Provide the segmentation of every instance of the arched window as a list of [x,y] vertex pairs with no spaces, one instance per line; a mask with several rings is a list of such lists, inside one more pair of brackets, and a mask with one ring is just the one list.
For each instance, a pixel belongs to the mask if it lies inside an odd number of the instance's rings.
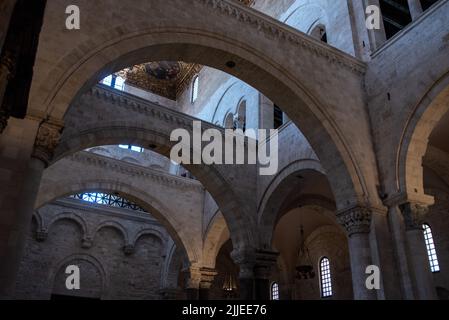
[[313,29],[311,33],[311,36],[322,41],[323,42],[327,43],[327,34],[325,26],[320,24]]
[[111,74],[102,80],[101,83],[105,85],[121,91],[123,91],[125,82],[125,80],[123,77],[115,75],[116,74]]
[[197,100],[198,96],[199,86],[199,77],[198,75],[194,77],[192,85],[191,100],[192,104],[193,103]]
[[80,200],[86,202],[114,207],[128,209],[136,211],[147,212],[138,205],[126,199],[119,196],[119,195],[97,192],[86,192],[88,193],[83,193],[71,195],[69,198]]
[[232,113],[228,113],[225,119],[224,124],[225,129],[233,129],[234,127],[234,115]]
[[237,115],[238,115],[237,122],[237,127],[238,129],[242,129],[244,132],[246,129],[246,101],[242,101],[239,106],[238,108]]
[[423,224],[423,229],[425,242],[426,246],[431,270],[433,273],[441,271],[440,270],[439,264],[438,260],[436,250],[432,233],[431,228],[428,224]]
[[119,145],[119,147],[123,149],[127,149],[133,151],[141,153],[145,150],[144,149],[138,146],[128,145]]
[[271,299],[274,300],[280,300],[279,290],[279,286],[277,282],[273,282],[271,286]]
[[330,262],[328,258],[327,257],[323,257],[320,262],[320,276],[321,294],[322,298],[325,298],[330,297],[333,295],[332,286],[332,282],[330,268]]

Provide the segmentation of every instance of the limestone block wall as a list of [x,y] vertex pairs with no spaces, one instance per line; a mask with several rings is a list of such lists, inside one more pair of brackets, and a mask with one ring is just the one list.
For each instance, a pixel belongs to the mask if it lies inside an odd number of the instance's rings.
[[258,91],[242,81],[222,71],[205,66],[198,72],[199,82],[199,86],[198,99],[192,104],[191,97],[192,84],[188,86],[182,95],[178,98],[178,106],[181,111],[208,122],[221,126],[225,126],[225,122],[226,116],[230,113],[237,115],[241,103],[245,101],[246,110],[245,114],[246,118],[246,128],[259,129],[259,98]]
[[[394,194],[397,190],[398,183],[403,188],[406,167],[414,174],[407,178],[412,193],[414,188],[422,194],[422,179],[421,158],[425,153],[428,135],[439,119],[447,108],[442,105],[434,107],[432,112],[424,114],[424,112],[444,89],[448,87],[447,73],[449,69],[449,62],[447,58],[449,51],[449,27],[447,23],[447,17],[449,13],[449,1],[440,1],[437,5],[423,14],[421,18],[408,26],[394,38],[386,43],[373,54],[366,77],[366,88],[376,152],[380,170],[381,178],[385,187],[385,193]],[[415,129],[417,133],[416,141],[410,150],[411,163],[406,161],[408,148]],[[422,125],[418,125],[419,119],[424,119]],[[400,181],[396,181],[396,176],[403,177]]]
[[[160,294],[162,269],[165,262],[165,250],[169,237],[167,231],[153,218],[148,214],[129,210],[85,203],[79,200],[68,199],[58,201],[45,206],[38,210],[27,238],[26,248],[17,280],[16,299],[49,299],[54,295],[71,296],[96,299],[160,299]],[[81,290],[71,291],[66,289],[65,284],[67,277],[65,270],[67,265],[77,265],[80,269]]]
[[131,200],[150,212],[163,223],[175,239],[182,243],[188,252],[191,261],[201,262],[201,256],[202,241],[201,234],[204,191],[200,183],[194,180],[177,177],[160,171],[142,167],[87,152],[81,152],[58,161],[44,172],[36,205],[38,208],[58,198],[69,194],[90,191],[117,192],[123,196],[132,197]]
[[144,149],[143,152],[139,152],[121,148],[118,146],[101,146],[88,149],[87,151],[115,159],[135,164],[144,167],[162,171],[170,173],[177,173],[177,168],[172,168],[172,164],[168,158],[154,152],[150,150]]

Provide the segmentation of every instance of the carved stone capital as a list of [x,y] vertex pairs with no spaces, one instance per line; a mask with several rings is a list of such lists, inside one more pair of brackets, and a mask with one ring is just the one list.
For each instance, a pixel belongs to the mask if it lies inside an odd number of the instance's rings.
[[54,151],[58,144],[60,140],[62,129],[60,126],[56,125],[47,122],[43,122],[39,127],[34,146],[34,150],[32,156],[34,158],[36,158],[43,161],[47,167],[53,157]]
[[270,251],[262,250],[264,251],[257,251],[256,256],[256,263],[254,267],[254,272],[255,278],[260,279],[270,279],[274,268],[276,265],[279,254],[278,252]]
[[418,203],[407,202],[399,206],[400,209],[403,216],[406,230],[421,230],[426,216],[429,210],[428,206],[424,204]]
[[370,208],[359,206],[357,206],[352,208],[341,211],[337,213],[337,219],[340,224],[345,228],[349,236],[359,233],[370,233],[370,228],[372,215],[372,211]]
[[256,255],[254,250],[250,250],[239,248],[241,249],[234,249],[231,253],[231,257],[236,264],[240,266],[240,273],[239,277],[245,279],[250,279],[254,277],[254,268],[256,264]]

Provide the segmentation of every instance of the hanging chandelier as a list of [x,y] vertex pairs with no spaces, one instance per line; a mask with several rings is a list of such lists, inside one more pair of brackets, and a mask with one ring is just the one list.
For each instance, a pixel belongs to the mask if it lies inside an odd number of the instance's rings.
[[235,292],[237,288],[236,282],[232,274],[226,274],[223,286],[223,290],[227,298],[231,298],[234,297]]
[[300,243],[298,255],[298,261],[300,262],[296,267],[296,279],[301,280],[313,279],[315,276],[315,271],[314,273],[312,262],[310,258],[309,251],[305,244],[304,231],[302,224],[300,230]]

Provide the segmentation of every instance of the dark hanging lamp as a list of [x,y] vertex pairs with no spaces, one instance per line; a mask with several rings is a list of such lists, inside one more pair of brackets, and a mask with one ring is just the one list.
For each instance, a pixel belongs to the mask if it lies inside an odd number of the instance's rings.
[[236,282],[234,278],[231,273],[230,273],[226,275],[225,278],[223,285],[223,290],[226,298],[233,298],[235,294],[237,287]]
[[301,224],[300,231],[300,243],[297,261],[301,262],[296,266],[296,279],[301,280],[314,279],[315,275],[312,262],[310,258],[309,251],[305,243],[304,230]]

